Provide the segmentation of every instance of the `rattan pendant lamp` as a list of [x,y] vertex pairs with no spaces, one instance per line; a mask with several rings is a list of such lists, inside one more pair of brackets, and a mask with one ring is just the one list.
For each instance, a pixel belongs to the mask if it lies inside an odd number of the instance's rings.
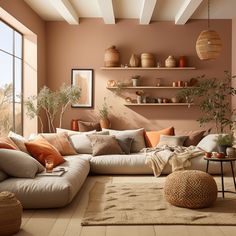
[[208,0],[208,29],[201,32],[197,39],[196,44],[196,49],[198,57],[202,60],[210,60],[215,59],[220,55],[222,48],[222,43],[218,33],[215,31],[210,29],[210,0]]

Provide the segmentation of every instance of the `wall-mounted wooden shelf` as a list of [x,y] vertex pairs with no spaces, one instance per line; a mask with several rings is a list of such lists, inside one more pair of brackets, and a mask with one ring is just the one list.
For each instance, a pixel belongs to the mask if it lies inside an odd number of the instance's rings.
[[191,103],[190,104],[188,103],[139,103],[141,104],[137,103],[126,103],[123,105],[128,106],[191,106],[195,104]]
[[[164,86],[125,86],[120,89],[176,89],[191,88],[196,88],[192,86],[193,87],[180,87]],[[118,89],[118,87],[116,86],[112,87],[107,87],[107,89]]]
[[102,67],[99,69],[104,70],[194,70],[197,68],[193,67],[170,67],[172,68],[166,67],[147,67],[149,68],[143,67]]

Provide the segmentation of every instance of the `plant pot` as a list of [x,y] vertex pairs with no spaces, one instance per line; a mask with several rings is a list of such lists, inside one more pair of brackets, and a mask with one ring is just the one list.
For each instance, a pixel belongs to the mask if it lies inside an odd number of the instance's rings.
[[235,154],[235,148],[231,147],[227,147],[226,149],[226,153],[228,157],[233,158],[234,158]]
[[221,152],[225,154],[226,155],[227,155],[226,150],[228,147],[229,146],[223,145],[219,145],[218,148],[218,152]]
[[107,118],[101,118],[100,120],[100,124],[101,128],[109,129],[111,126],[110,120]]
[[139,84],[139,79],[132,79],[132,83],[133,87],[137,87]]

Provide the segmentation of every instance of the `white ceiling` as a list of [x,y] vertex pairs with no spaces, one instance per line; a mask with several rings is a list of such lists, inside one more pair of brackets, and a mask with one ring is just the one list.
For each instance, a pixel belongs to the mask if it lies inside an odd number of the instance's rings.
[[[151,19],[153,21],[162,21],[160,20],[174,21],[177,14],[184,2],[190,0],[157,0]],[[142,8],[142,4],[144,0],[112,0],[114,13],[115,18],[134,19],[139,19]],[[210,0],[210,19],[229,19],[236,18],[236,0]],[[53,6],[53,5],[49,2],[53,0],[24,0],[37,14],[47,21],[60,21],[64,20],[63,18]],[[97,18],[103,17],[99,7],[97,0],[67,0],[72,6],[80,19],[82,17]],[[207,0],[203,0],[202,2],[190,18],[195,19],[207,19]]]

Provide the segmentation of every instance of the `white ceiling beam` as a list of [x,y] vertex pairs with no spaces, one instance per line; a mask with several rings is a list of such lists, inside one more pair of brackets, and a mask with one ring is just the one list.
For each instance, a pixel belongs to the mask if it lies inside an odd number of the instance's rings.
[[52,5],[65,20],[70,24],[74,25],[79,24],[79,18],[76,11],[69,1],[67,0],[50,0],[50,2]]
[[112,0],[97,0],[98,5],[102,15],[103,19],[106,25],[107,24],[115,24],[115,18],[114,13]]
[[140,18],[140,24],[144,25],[148,25],[150,23],[152,15],[153,15],[153,13],[157,0],[143,0],[141,9]]
[[183,25],[188,21],[195,11],[199,6],[203,0],[185,0],[180,9],[176,15],[175,20],[175,24],[179,25]]

